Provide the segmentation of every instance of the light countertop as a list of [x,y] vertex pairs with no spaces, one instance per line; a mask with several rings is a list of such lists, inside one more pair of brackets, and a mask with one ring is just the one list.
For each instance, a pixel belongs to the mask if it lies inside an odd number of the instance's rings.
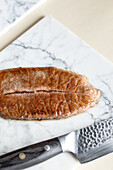
[[[51,15],[63,24],[82,39],[88,43],[91,46],[112,62],[113,62],[113,47],[112,49],[113,39],[112,35],[113,33],[113,24],[112,20],[113,12],[112,10],[113,6],[113,2],[110,0],[101,1],[93,0],[85,0],[87,1],[79,0],[46,0],[48,1],[41,6],[35,9],[32,13],[27,16],[21,21],[15,25],[8,31],[0,37],[0,51],[4,48],[9,44],[27,29],[29,28],[39,20],[43,17],[47,15]],[[102,158],[92,162],[84,165],[80,165],[78,168],[74,168],[74,169],[81,170],[91,170],[89,169],[96,170],[96,169],[103,170],[107,170],[105,169],[111,170],[113,169],[113,165],[112,161],[113,157],[113,153],[109,155]],[[74,158],[73,157],[72,160],[72,164],[74,160]]]
[[112,20],[113,12],[113,1],[111,0],[84,0],[86,1],[80,0],[46,0],[46,3],[45,3],[37,9],[29,16],[25,18],[22,22],[9,32],[2,38],[0,38],[0,49],[1,49],[8,43],[28,28],[42,17],[47,15],[51,15],[56,18],[56,19],[62,23],[74,33],[84,40],[103,55],[111,61],[113,62],[113,50],[112,46],[113,42],[113,24]]

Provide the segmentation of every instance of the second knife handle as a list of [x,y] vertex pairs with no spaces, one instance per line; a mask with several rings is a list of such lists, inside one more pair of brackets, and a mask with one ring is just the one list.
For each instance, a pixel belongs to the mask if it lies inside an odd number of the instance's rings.
[[29,167],[35,165],[48,159],[51,158],[56,155],[62,152],[62,149],[59,140],[56,138],[53,139],[39,143],[25,147],[21,149],[17,150],[14,151],[1,156],[0,157],[0,170],[10,170],[15,169],[17,170]]

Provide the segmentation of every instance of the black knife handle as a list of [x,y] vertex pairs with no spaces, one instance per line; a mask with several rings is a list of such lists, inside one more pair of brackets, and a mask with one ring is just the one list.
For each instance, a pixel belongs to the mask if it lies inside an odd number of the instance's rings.
[[12,170],[16,169],[17,170],[29,167],[35,165],[44,161],[62,152],[62,149],[59,140],[56,138],[53,139],[39,143],[28,146],[14,151],[0,156],[0,170]]

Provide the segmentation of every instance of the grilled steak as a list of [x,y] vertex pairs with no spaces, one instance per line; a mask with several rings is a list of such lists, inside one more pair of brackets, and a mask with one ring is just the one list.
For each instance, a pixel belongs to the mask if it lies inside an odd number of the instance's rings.
[[0,72],[0,115],[5,118],[12,119],[40,120],[47,119],[59,119],[68,117],[79,113],[85,111],[96,104],[100,96],[100,90],[95,89],[92,85],[90,85],[86,76],[82,75],[70,71],[54,68],[56,67],[39,67],[35,68],[18,68],[2,70]]

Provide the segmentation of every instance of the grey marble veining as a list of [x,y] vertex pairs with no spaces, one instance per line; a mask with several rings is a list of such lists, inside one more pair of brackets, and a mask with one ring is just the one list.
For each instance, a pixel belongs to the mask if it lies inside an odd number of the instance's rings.
[[67,133],[73,130],[78,129],[93,123],[93,122],[109,118],[109,117],[113,116],[113,69],[113,65],[102,56],[84,42],[78,37],[72,33],[60,23],[50,16],[47,16],[29,30],[0,53],[0,69],[10,68],[17,67],[27,67],[50,66],[54,66],[60,68],[67,69],[86,75],[88,78],[90,83],[97,88],[101,89],[102,93],[101,99],[98,104],[94,107],[83,113],[76,116],[71,117],[67,119],[50,121],[19,121],[5,120],[0,117],[0,142],[2,143],[0,146],[0,154],[4,153],[23,146],[59,135]]
[[2,31],[15,21],[15,20],[21,16],[32,7],[36,4],[40,3],[41,2],[45,0],[0,0],[0,31]]

